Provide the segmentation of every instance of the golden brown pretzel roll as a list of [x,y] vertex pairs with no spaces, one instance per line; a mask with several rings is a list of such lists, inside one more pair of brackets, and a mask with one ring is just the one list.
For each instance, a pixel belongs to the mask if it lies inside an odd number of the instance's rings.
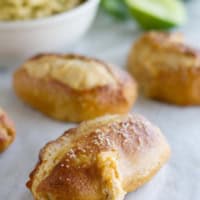
[[105,114],[126,113],[129,111],[135,100],[137,95],[137,87],[135,81],[124,71],[114,68],[109,65],[98,60],[77,55],[59,55],[50,54],[46,55],[39,55],[29,60],[20,68],[16,72],[14,76],[14,87],[16,92],[23,100],[52,118],[60,120],[76,122],[97,117]]
[[0,153],[7,149],[10,144],[14,141],[15,137],[15,130],[13,124],[10,119],[9,119],[4,111],[0,108]]
[[170,149],[164,137],[158,128],[153,125],[141,116],[133,115],[113,115],[99,118],[81,123],[77,128],[70,129],[62,136],[56,140],[47,144],[40,152],[39,161],[31,175],[27,185],[36,200],[122,200],[127,192],[133,191],[151,179],[152,177],[168,159],[170,154]]
[[200,105],[200,55],[199,51],[193,49],[183,44],[183,36],[179,33],[148,32],[150,33],[146,33],[138,39],[131,50],[128,60],[128,69],[134,76],[137,80],[139,84],[146,96],[159,100],[180,105]]

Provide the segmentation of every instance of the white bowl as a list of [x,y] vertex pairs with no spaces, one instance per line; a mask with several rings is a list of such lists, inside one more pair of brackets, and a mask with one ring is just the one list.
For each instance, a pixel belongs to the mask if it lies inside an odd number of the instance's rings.
[[30,20],[25,21],[5,22],[0,22],[0,66],[5,67],[19,64],[23,60],[35,54],[43,52],[63,52],[67,50],[70,46],[81,38],[86,32],[90,26],[96,14],[99,2],[99,0],[88,0],[78,7],[64,13],[49,17],[40,19]]

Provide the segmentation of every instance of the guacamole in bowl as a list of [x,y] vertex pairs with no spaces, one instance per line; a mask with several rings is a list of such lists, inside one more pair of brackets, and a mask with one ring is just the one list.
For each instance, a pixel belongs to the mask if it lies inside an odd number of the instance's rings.
[[84,0],[1,0],[0,3],[0,21],[8,21],[25,20],[41,18],[54,15],[60,13],[67,11],[81,4]]

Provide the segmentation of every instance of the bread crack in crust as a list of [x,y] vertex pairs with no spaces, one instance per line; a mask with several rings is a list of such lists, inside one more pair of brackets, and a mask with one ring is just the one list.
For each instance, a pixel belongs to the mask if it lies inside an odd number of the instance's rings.
[[200,105],[200,52],[184,44],[184,39],[182,34],[178,33],[148,32],[150,33],[146,33],[137,40],[133,46],[129,55],[128,62],[128,69],[138,81],[140,87],[143,91],[146,96],[155,99],[179,105]]
[[84,59],[80,57],[66,56],[60,56],[60,57],[52,55],[50,56],[41,56],[36,59],[33,59],[24,64],[24,67],[27,71],[30,76],[37,78],[44,78],[48,76],[60,82],[69,86],[70,88],[78,90],[84,90],[91,89],[95,87],[102,86],[109,84],[117,84],[117,82],[113,76],[106,67],[102,67],[102,63],[100,63],[94,60]]
[[5,112],[0,108],[0,153],[6,150],[10,144],[14,141],[15,137],[15,130],[13,124],[7,116]]
[[29,60],[17,70],[14,76],[14,87],[17,95],[30,105],[51,117],[59,120],[76,122],[94,118],[106,114],[122,114],[128,112],[136,99],[137,93],[137,86],[135,82],[128,73],[110,66],[110,65],[98,60],[78,55],[63,55],[47,54],[45,55],[39,55]]
[[81,123],[78,127],[69,130],[56,140],[47,144],[41,151],[39,161],[35,168],[31,174],[27,185],[36,200],[123,200],[127,192],[133,191],[151,179],[153,175],[157,172],[168,159],[170,154],[170,148],[160,130],[142,117],[137,115],[113,115],[99,118]]

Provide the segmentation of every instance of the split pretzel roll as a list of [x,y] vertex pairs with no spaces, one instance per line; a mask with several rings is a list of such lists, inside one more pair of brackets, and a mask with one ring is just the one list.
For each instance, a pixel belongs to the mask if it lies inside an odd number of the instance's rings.
[[94,59],[78,55],[68,55],[42,54],[44,55],[39,55],[29,60],[20,67],[14,74],[14,87],[17,94],[21,99],[40,111],[53,118],[64,121],[70,121],[77,122],[93,118],[107,114],[121,114],[129,112],[136,99],[137,93],[137,85],[130,75],[126,72],[115,68],[101,61]]
[[0,153],[6,150],[13,141],[14,141],[15,137],[15,129],[13,124],[4,111],[0,108]]
[[181,105],[200,105],[200,53],[196,50],[189,47],[183,43],[184,39],[182,34],[178,33],[148,32],[150,33],[146,33],[137,40],[133,46],[130,52],[128,60],[128,69],[138,81],[139,85],[143,91],[146,96],[152,98],[174,104]]
[[127,192],[133,191],[151,179],[155,174],[164,164],[168,160],[170,153],[170,149],[164,137],[159,129],[142,117],[137,115],[114,115],[110,116],[106,116],[82,123],[76,128],[71,129],[66,132],[58,139],[47,144],[40,152],[39,161],[34,170],[31,174],[27,186],[31,191],[35,200],[123,200]]

